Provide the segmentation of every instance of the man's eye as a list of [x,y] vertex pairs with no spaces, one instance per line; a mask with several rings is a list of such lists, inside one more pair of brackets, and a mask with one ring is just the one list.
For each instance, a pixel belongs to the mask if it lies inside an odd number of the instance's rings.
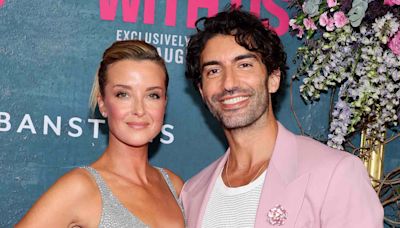
[[206,74],[210,76],[214,75],[215,74],[219,73],[219,69],[211,69],[207,71]]
[[239,67],[244,68],[250,67],[253,65],[249,63],[243,63],[239,65],[241,66]]
[[124,98],[128,97],[128,93],[124,92],[118,92],[116,95],[116,97],[120,98]]

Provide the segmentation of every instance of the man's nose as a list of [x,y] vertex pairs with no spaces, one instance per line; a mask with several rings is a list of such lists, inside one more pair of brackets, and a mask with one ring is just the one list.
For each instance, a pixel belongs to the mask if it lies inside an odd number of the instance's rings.
[[237,76],[234,70],[230,68],[226,68],[224,71],[223,80],[223,84],[224,90],[229,91],[233,90],[232,89],[237,87],[238,86],[237,82],[238,84]]

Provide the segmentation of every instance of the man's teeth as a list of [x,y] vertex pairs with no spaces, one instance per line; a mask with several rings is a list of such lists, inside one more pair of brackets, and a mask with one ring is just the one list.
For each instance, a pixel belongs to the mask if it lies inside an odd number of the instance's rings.
[[222,103],[225,104],[232,104],[237,103],[241,101],[245,100],[249,97],[240,96],[242,97],[237,97],[229,99],[223,100]]

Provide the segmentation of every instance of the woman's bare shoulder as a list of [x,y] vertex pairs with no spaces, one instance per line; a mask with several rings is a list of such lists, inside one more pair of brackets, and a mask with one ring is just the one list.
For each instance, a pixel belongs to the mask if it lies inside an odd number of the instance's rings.
[[[57,180],[53,186],[44,194],[54,194],[54,196],[65,196],[62,194],[68,193],[68,196],[69,200],[75,199],[79,199],[84,198],[96,191],[97,191],[97,187],[96,183],[93,178],[88,171],[82,168],[77,168],[70,171]],[[63,197],[59,197],[63,200]]]
[[96,205],[100,198],[98,190],[95,182],[89,173],[84,169],[80,168],[76,168],[59,178],[37,201],[22,219],[16,226],[17,228],[22,227],[68,227],[73,222],[84,218],[87,211],[93,211],[93,205]]

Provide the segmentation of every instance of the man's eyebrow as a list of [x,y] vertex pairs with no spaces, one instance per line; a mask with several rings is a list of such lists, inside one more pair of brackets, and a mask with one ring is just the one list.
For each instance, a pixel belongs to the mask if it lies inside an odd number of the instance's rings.
[[243,60],[241,59],[253,58],[257,59],[257,55],[256,55],[252,53],[250,53],[241,55],[235,57],[234,59],[235,63],[237,61]]
[[[234,58],[233,61],[235,62],[245,59],[252,58],[257,59],[257,55],[256,55],[252,53],[248,53],[248,54],[239,55]],[[210,61],[203,63],[201,67],[201,71],[203,71],[206,66],[213,65],[221,65],[221,63],[219,61],[213,60],[211,61]]]
[[206,66],[213,65],[220,65],[220,62],[218,61],[213,60],[211,61],[206,62],[201,65],[201,71],[203,71]]

